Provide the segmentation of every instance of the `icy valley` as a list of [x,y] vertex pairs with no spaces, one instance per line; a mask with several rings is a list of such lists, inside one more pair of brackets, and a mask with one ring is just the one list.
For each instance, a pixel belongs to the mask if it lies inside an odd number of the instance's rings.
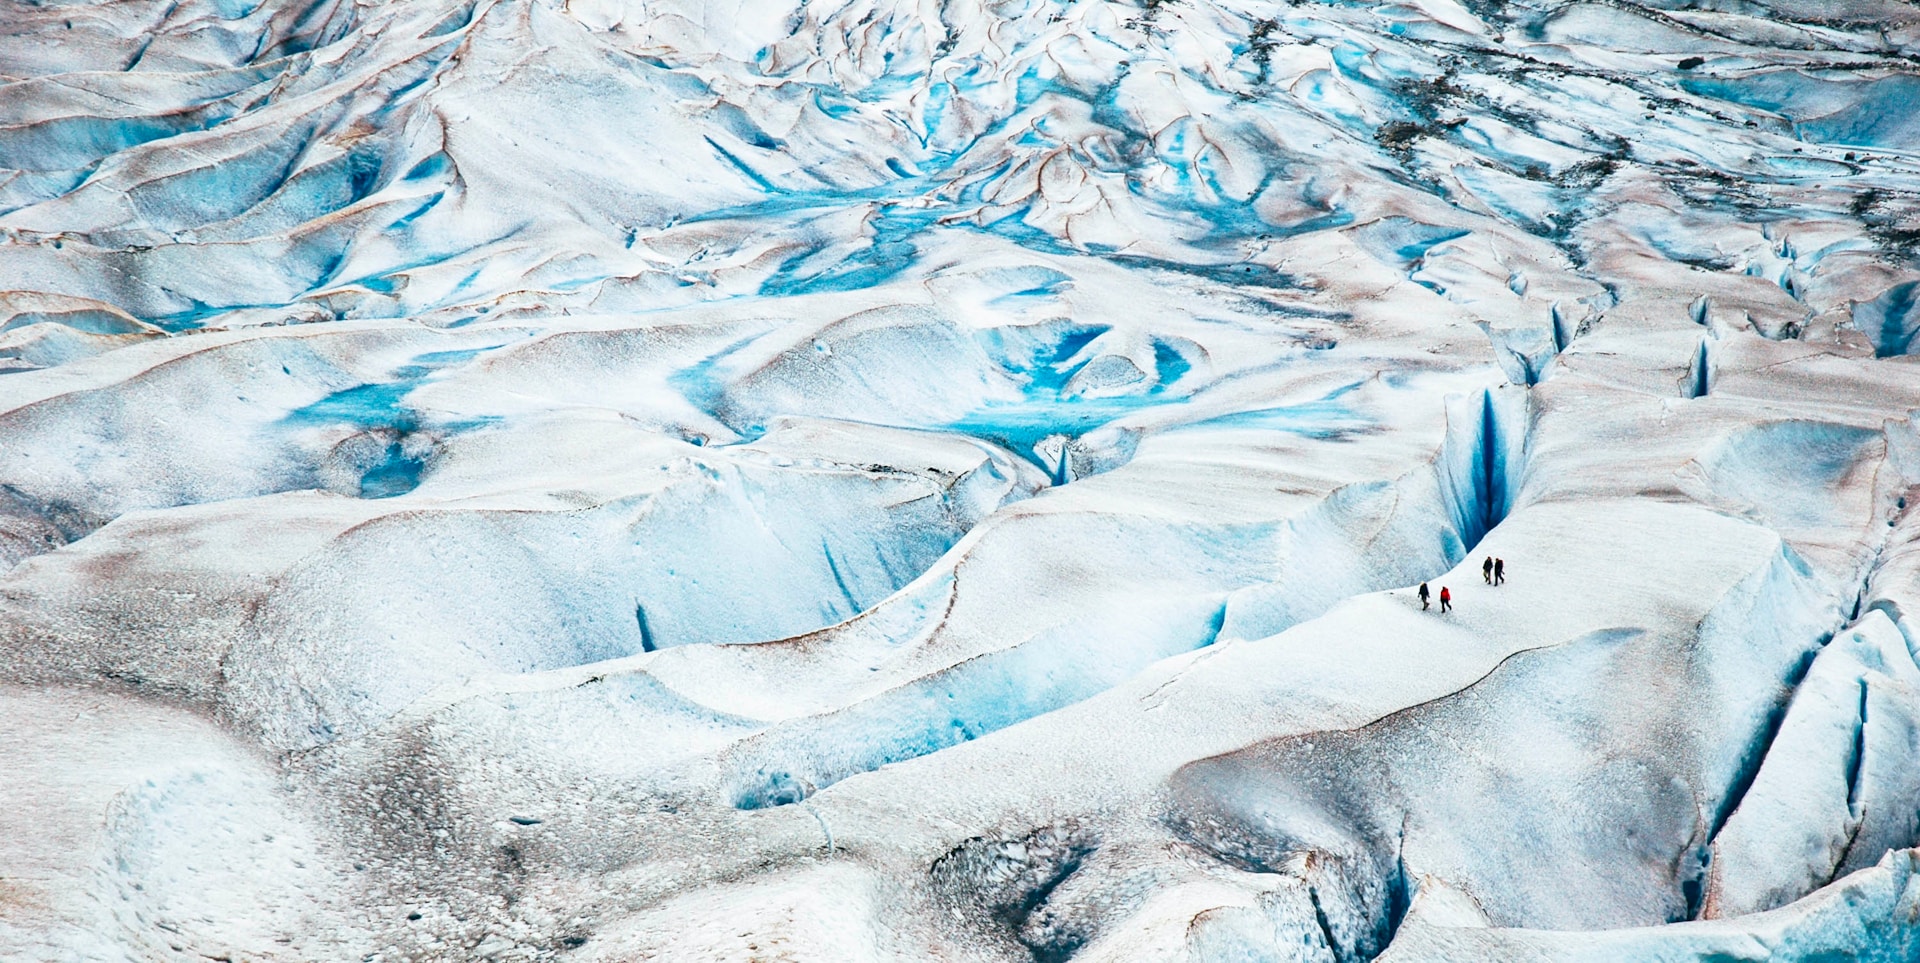
[[11,961],[1322,961],[1920,960],[1920,6],[1899,0],[0,0],[0,959]]

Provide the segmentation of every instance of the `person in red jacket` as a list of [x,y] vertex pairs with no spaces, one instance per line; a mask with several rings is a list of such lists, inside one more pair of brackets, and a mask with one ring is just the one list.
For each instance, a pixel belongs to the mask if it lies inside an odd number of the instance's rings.
[[1442,586],[1439,593],[1440,603],[1440,611],[1443,613],[1449,612],[1451,608],[1451,596],[1450,591],[1446,586]]

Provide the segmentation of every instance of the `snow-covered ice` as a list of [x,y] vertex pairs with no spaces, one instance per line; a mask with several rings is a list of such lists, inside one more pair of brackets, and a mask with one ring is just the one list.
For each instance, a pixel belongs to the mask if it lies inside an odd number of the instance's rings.
[[638,960],[1008,961],[1913,960],[1920,957],[1920,625],[1920,225],[1920,9],[1899,0],[0,0],[0,959],[29,961]]

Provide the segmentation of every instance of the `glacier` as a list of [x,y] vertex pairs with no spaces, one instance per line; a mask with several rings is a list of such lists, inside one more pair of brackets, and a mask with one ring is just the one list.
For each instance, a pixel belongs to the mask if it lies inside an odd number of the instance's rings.
[[1891,0],[0,0],[0,959],[27,961],[1303,961],[1920,959],[1920,624],[1920,248],[1920,7]]

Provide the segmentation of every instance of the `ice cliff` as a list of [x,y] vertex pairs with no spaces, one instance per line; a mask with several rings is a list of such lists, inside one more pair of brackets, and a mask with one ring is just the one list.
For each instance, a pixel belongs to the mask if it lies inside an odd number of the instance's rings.
[[[1920,958],[1920,628],[1920,201],[1920,9],[1899,0],[101,0],[0,0],[0,959],[27,961],[975,961],[1912,960]],[[1451,589],[1454,611],[1422,610],[1419,583]]]

